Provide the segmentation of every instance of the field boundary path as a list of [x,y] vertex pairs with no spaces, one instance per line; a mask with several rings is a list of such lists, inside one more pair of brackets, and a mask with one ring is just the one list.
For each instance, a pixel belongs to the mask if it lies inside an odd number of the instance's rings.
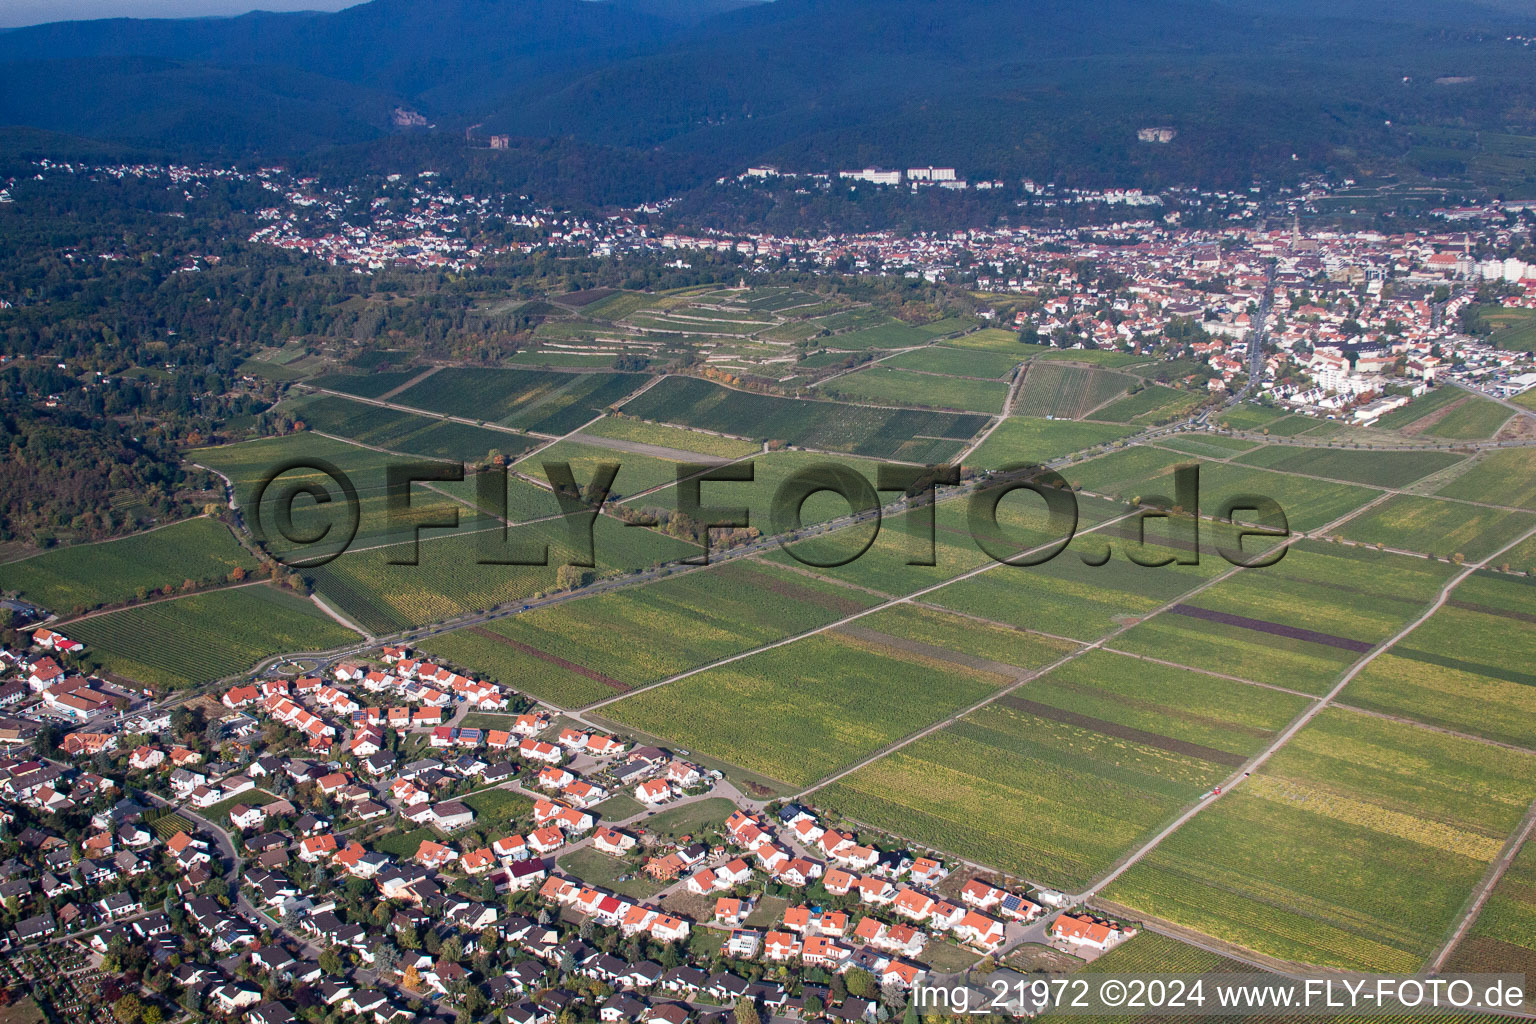
[[[1489,556],[1462,569],[1443,586],[1434,601],[1413,620],[1356,662],[1326,694],[1300,713],[1271,743],[1226,779],[1219,788],[1225,793],[1239,785],[1326,708],[1332,705],[1337,697],[1365,668],[1415,630],[1443,607],[1456,587],[1494,558],[1536,534],[1535,526]],[[1092,898],[1097,890],[1107,886],[1154,850],[1165,840],[1205,808],[1217,802],[1218,797],[1206,794],[1185,810],[1173,821],[1140,847],[1122,858],[1079,896],[1083,899]]]

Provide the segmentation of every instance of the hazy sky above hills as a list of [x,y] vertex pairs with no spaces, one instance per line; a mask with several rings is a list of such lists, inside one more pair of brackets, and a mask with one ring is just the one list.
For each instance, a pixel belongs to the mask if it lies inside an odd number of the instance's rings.
[[118,17],[167,18],[243,14],[255,8],[266,10],[337,10],[355,4],[361,0],[0,0],[0,27],[13,27],[53,21]]

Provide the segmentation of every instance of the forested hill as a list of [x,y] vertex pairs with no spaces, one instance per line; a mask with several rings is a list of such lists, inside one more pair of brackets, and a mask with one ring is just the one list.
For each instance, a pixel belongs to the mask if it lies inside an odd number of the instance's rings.
[[[866,163],[955,165],[971,177],[1031,176],[1081,184],[1233,184],[1323,168],[1364,172],[1414,170],[1414,127],[1446,125],[1528,133],[1536,129],[1536,78],[1529,74],[1531,51],[1506,36],[1536,30],[1536,15],[1454,0],[1260,3],[1256,0],[1083,0],[785,0],[749,5],[723,0],[376,0],[333,14],[251,14],[240,18],[62,23],[0,33],[0,124],[25,125],[178,154],[368,161],[375,142],[413,131],[395,124],[396,108],[415,110],[437,127],[431,147],[461,146],[465,127],[563,143],[520,144],[509,161],[515,181],[562,178],[579,193],[587,186],[549,161],[581,151],[583,165],[634,164],[589,190],[593,202],[615,196],[615,178],[682,188],[763,160],[812,170]],[[1179,135],[1168,145],[1137,143],[1137,127],[1171,125]]]

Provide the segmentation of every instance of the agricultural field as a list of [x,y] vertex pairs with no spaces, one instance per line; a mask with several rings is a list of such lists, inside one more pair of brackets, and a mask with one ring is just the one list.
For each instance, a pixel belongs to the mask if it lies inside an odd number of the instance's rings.
[[[1250,965],[1152,931],[1143,931],[1134,938],[1115,947],[1083,968],[1084,974],[1182,974],[1251,973],[1254,969]],[[1136,1017],[1126,1016],[1126,1024],[1130,1024]]]
[[762,563],[740,560],[608,594],[586,598],[460,630],[426,641],[421,649],[476,674],[565,707],[580,706],[827,623],[877,603],[871,595]]
[[0,591],[18,591],[25,600],[65,615],[135,598],[141,590],[148,592],[169,586],[179,588],[186,579],[195,583],[224,582],[234,569],[255,570],[257,561],[237,542],[227,526],[215,518],[197,517],[156,529],[105,542],[69,546],[0,565]]
[[70,636],[88,645],[87,659],[99,664],[104,670],[158,688],[175,688],[216,680],[242,672],[265,658],[278,653],[330,649],[358,640],[358,635],[333,621],[307,600],[264,584],[201,593],[98,615],[71,623]]
[[1133,445],[1064,468],[1061,473],[1069,482],[1087,491],[1129,501],[1136,496],[1155,493],[1150,485],[1178,466],[1198,461],[1195,457],[1148,445]]
[[1478,572],[1456,587],[1443,607],[1366,668],[1346,689],[1340,699],[1348,703],[1519,745],[1536,745],[1536,674],[1536,629],[1536,586],[1529,577],[1514,577],[1492,572]]
[[1449,497],[1536,510],[1536,462],[1529,449],[1509,449],[1484,453],[1471,462],[1467,469],[1441,488],[1437,493]]
[[874,349],[898,349],[924,345],[935,336],[927,327],[910,325],[895,321],[836,335],[826,340],[826,344],[835,348],[849,350]]
[[1351,540],[1434,555],[1443,558],[1459,555],[1468,561],[1476,562],[1507,546],[1536,525],[1536,516],[1528,514],[1449,500],[1411,495],[1396,495],[1345,523],[1340,534]]
[[1002,412],[1008,392],[1007,383],[905,371],[878,365],[834,378],[821,388],[823,392],[851,399],[886,404],[980,412],[995,414]]
[[1216,422],[1223,427],[1234,430],[1245,431],[1258,430],[1288,415],[1283,409],[1245,402],[1237,405],[1216,416]]
[[[609,500],[615,501],[661,486],[676,482],[680,463],[672,460],[603,446],[601,437],[589,442],[572,438],[560,441],[542,449],[529,459],[516,465],[516,470],[545,484],[552,484],[545,468],[547,464],[564,462],[569,464],[579,487],[591,483],[599,464],[617,463],[620,467],[613,481]],[[715,460],[700,457],[697,461],[710,463]]]
[[[1116,525],[1076,539],[1066,553],[1042,565],[1024,568],[1000,567],[948,585],[925,596],[924,602],[1027,629],[1086,642],[1099,639],[1119,626],[1130,625],[1231,566],[1211,550],[1202,550],[1200,566],[1171,565],[1155,568],[1136,565],[1125,556],[1122,543],[1130,537]],[[1075,552],[1101,550],[1106,542],[1115,549],[1109,561],[1099,566],[1088,566]],[[1153,554],[1175,553],[1156,546],[1153,531],[1148,531]]]
[[[861,458],[791,450],[764,452],[749,461],[754,475],[751,481],[705,482],[701,484],[701,500],[706,504],[744,507],[748,509],[750,525],[766,534],[775,532],[772,513],[775,496],[790,477],[815,470],[830,481],[839,468],[853,470],[872,487],[877,485],[880,461]],[[848,515],[851,509],[850,502],[835,492],[824,491],[811,496],[801,507],[801,523],[812,524]],[[677,492],[670,487],[633,501],[644,509],[674,510],[677,506]],[[881,502],[889,502],[899,496],[894,492],[881,492],[877,496]]]
[[1132,428],[1097,423],[1039,419],[1026,416],[1011,416],[1000,425],[966,461],[967,465],[993,469],[1016,463],[1044,463],[1072,453],[1109,443],[1134,432]]
[[402,405],[540,433],[560,435],[576,429],[644,384],[644,376],[622,373],[566,373],[528,369],[493,369],[454,367],[440,371],[402,391],[394,400]]
[[1122,394],[1137,381],[1133,377],[1108,371],[1054,362],[1035,362],[1028,367],[1014,409],[1019,414],[1057,419],[1079,419]]
[[[910,650],[842,632],[821,633],[633,696],[603,709],[606,716],[790,785],[805,785],[852,764],[896,740],[990,694],[1012,678],[938,658],[926,648]],[[1017,633],[1009,663],[1027,666],[1048,660],[1058,650],[1049,642]],[[956,630],[953,642],[963,646],[966,634]]]
[[[972,533],[969,513],[971,498],[941,501],[934,510],[933,526],[930,532],[926,508],[885,517],[876,536],[868,523],[845,527],[826,536],[795,543],[793,549],[762,556],[772,562],[792,566],[800,565],[793,555],[823,563],[850,558],[874,535],[867,551],[845,564],[814,569],[818,574],[889,595],[904,595],[944,583],[965,572],[993,562]],[[997,506],[997,520],[1003,536],[987,541],[1010,557],[1025,551],[1057,544],[1064,535],[1050,520],[1041,499],[1030,491],[1020,490],[1004,496]],[[1079,533],[1125,510],[1091,498],[1079,496]],[[1094,546],[1092,542],[1083,540],[1074,542]]]
[[1050,350],[1037,346],[1031,346],[1020,343],[1018,334],[1013,331],[989,327],[968,333],[958,338],[948,340],[946,344],[967,349],[974,349],[1015,354],[1021,359],[1039,356]]
[[377,398],[409,382],[426,371],[422,367],[362,374],[328,374],[315,377],[308,382],[313,386],[365,398]]
[[1536,310],[1483,304],[1478,310],[1481,317],[1494,331],[1488,338],[1488,342],[1505,351],[1528,352],[1536,351]]
[[1465,400],[1447,407],[1449,411],[1437,422],[1424,431],[1425,436],[1454,440],[1479,440],[1493,437],[1513,413],[1506,407],[1486,398],[1468,395]]
[[1527,841],[1488,897],[1477,918],[1452,951],[1444,966],[1446,973],[1514,973],[1536,976],[1536,844]]
[[1070,892],[1082,888],[1201,793],[1219,782],[1293,717],[1302,702],[1291,696],[1107,654],[1090,653],[1049,673],[946,728],[866,766],[814,795],[814,802],[858,821]]
[[983,378],[993,380],[1008,380],[1023,358],[1012,353],[961,349],[943,345],[936,345],[898,354],[882,361],[881,365],[901,369],[956,376]]
[[1533,755],[1347,711],[1326,709],[1266,763],[1262,771],[1211,804],[1101,893],[1104,898],[1269,956],[1329,967],[1393,973],[1414,972],[1442,939],[1470,893],[1526,811],[1536,771]]
[[1229,675],[1315,694],[1323,694],[1342,672],[1425,610],[1454,571],[1450,565],[1360,548],[1306,541],[1293,545],[1277,565],[1240,571],[1137,626],[1115,640],[1115,648],[1182,664],[1215,668]]
[[740,458],[760,450],[761,446],[756,442],[644,421],[625,416],[609,416],[584,429],[578,439],[604,438],[688,452],[708,458],[723,459]]
[[[309,432],[304,432],[191,451],[188,458],[233,480],[237,500],[250,524],[258,513],[251,507],[257,489],[275,469],[294,460],[324,460],[348,476],[358,493],[358,527],[352,550],[399,538],[387,513],[386,466],[399,458]],[[341,487],[318,469],[308,466],[281,474],[276,481],[284,487],[306,483],[322,486],[331,496],[331,503],[323,504],[300,494],[293,503],[292,516],[296,535],[317,533],[329,525],[339,530],[347,522]],[[490,525],[490,521],[475,516],[474,511],[419,483],[413,489],[412,510],[403,520],[404,525],[442,516],[447,509],[460,511],[460,527],[467,530]],[[305,545],[286,542],[274,528],[268,538],[271,548],[279,554],[310,551]],[[260,516],[274,516],[280,490],[276,485],[265,495]],[[474,492],[471,484],[465,496]]]
[[1212,433],[1191,432],[1186,434],[1158,438],[1156,442],[1158,446],[1195,456],[1212,459],[1227,459],[1260,446],[1258,442]]
[[1462,461],[1466,456],[1442,451],[1377,451],[1357,449],[1300,447],[1295,445],[1269,445],[1236,457],[1235,463],[1371,486],[1400,489],[1420,479],[1442,471]]
[[784,398],[726,388],[698,378],[669,376],[625,406],[624,412],[645,419],[769,440],[778,439],[797,445],[831,451],[916,462],[941,462],[957,453],[987,422],[984,415],[942,413],[880,408]]
[[[1224,500],[1243,495],[1258,495],[1271,498],[1281,506],[1292,532],[1310,532],[1334,522],[1347,513],[1377,497],[1380,492],[1362,486],[1318,480],[1229,463],[1203,463],[1200,476],[1200,500],[1202,513],[1212,515],[1218,514]],[[1148,481],[1140,493],[1173,495],[1174,483],[1170,473]]]
[[1176,389],[1157,384],[1150,384],[1139,391],[1095,411],[1091,418],[1107,422],[1132,424],[1139,427],[1167,422],[1189,414],[1202,402],[1202,396],[1198,393]]
[[533,445],[533,440],[522,434],[480,427],[384,408],[329,395],[321,395],[295,403],[290,412],[310,429],[354,441],[360,444],[427,457],[468,461],[483,459],[493,450],[513,458]]
[[[314,588],[353,621],[376,634],[442,621],[465,613],[514,604],[555,587],[557,571],[575,552],[567,522],[553,520],[506,529],[508,548],[547,547],[548,565],[481,564],[488,543],[500,550],[501,528],[446,532],[424,531],[418,552],[419,564],[392,564],[389,559],[409,557],[408,545],[352,550],[327,564],[304,572]],[[612,517],[598,516],[594,522],[593,543],[597,575],[626,573],[677,560],[695,553],[693,546],[648,529],[628,529]]]
[[1112,369],[1122,368],[1149,362],[1148,356],[1116,350],[1098,349],[1058,349],[1046,346],[1025,346],[1023,350],[1030,353],[1038,360],[1076,362]]

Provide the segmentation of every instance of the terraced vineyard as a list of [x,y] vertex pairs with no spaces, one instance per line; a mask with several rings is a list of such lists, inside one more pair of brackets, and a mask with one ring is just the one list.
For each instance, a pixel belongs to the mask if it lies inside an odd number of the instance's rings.
[[261,584],[198,594],[98,615],[71,624],[70,635],[89,645],[89,656],[107,671],[162,688],[175,688],[219,679],[246,670],[264,658],[283,652],[331,649],[359,639],[357,634],[334,622],[311,603],[292,594]]

